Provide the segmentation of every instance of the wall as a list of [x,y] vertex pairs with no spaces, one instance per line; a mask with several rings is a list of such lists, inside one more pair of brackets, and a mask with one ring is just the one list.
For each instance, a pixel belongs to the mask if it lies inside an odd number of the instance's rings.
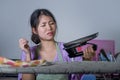
[[54,14],[57,20],[58,26],[58,33],[56,39],[56,40],[66,42],[91,34],[97,32],[99,32],[99,37],[98,35],[97,39],[114,40],[115,40],[115,46],[116,52],[119,52],[120,50],[120,39],[119,35],[120,29],[120,5],[120,0],[70,0],[72,1],[68,0],[43,0],[0,0],[0,46],[0,56],[4,56],[10,58],[20,58],[20,55],[21,51],[19,48],[18,42],[19,38],[23,37],[28,39],[31,46],[32,45],[34,44],[30,41],[31,29],[30,31],[29,19],[30,15],[33,11],[34,10],[38,8],[46,8],[52,11]]

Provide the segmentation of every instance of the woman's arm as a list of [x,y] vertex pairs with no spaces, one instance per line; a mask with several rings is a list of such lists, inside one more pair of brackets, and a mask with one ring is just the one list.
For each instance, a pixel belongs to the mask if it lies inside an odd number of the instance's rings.
[[[35,80],[35,76],[36,78],[35,74],[22,74],[21,78],[23,79],[21,80]],[[24,56],[22,58],[24,58],[24,60],[22,59],[22,61],[27,61],[31,61],[31,55],[30,54],[26,54],[25,52],[25,59]]]
[[[29,48],[28,41],[26,39],[22,38],[19,40],[19,45],[21,49],[23,52],[21,58],[22,61],[31,61],[32,60],[31,57],[32,56],[31,53],[30,46]],[[21,76],[18,76],[22,78],[22,80],[35,80],[35,75],[33,74],[21,74]]]

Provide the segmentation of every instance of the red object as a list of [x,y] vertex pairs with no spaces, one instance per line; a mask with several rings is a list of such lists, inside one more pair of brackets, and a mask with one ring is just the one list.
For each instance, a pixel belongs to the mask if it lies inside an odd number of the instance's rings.
[[14,65],[14,63],[9,61],[10,62],[5,63],[9,65]]
[[76,48],[77,52],[81,52],[81,47],[78,47]]

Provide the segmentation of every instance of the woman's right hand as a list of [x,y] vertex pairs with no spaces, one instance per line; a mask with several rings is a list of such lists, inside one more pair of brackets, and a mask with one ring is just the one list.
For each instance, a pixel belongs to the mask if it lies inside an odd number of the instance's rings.
[[26,39],[22,38],[20,39],[19,40],[19,46],[21,49],[22,50],[26,53],[30,53],[30,48],[28,44],[28,41]]

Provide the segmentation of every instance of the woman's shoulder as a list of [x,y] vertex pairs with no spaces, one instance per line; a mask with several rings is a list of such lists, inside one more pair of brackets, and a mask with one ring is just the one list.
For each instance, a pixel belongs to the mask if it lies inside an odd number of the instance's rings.
[[30,50],[33,51],[36,49],[37,45],[32,45],[34,46],[30,46]]
[[[71,61],[72,58],[68,58],[70,57],[68,56],[69,54],[64,48],[64,43],[66,42],[58,42],[60,48],[63,56],[64,56],[65,59],[66,57],[68,61]],[[74,60],[77,61],[82,61],[82,57],[80,55],[79,57],[75,57]]]
[[59,46],[64,47],[64,44],[63,46],[64,42],[57,42]]
[[68,54],[65,50],[64,47],[63,43],[64,45],[64,42],[57,42],[60,50],[63,58],[65,60],[63,61],[68,61],[69,57],[68,58]]

